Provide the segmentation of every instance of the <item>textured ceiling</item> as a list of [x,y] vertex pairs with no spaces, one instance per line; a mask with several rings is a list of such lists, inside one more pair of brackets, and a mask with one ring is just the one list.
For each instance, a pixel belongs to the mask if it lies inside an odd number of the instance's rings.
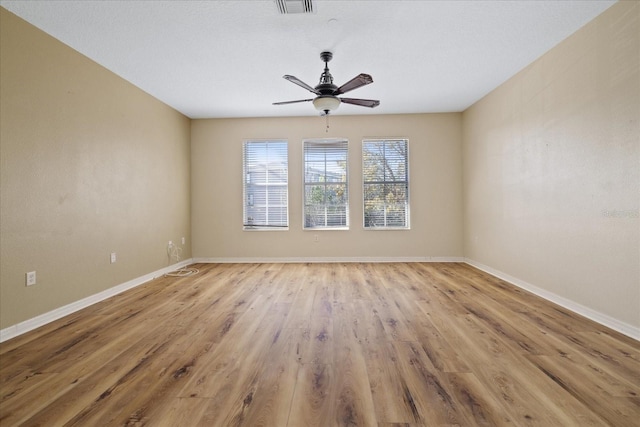
[[319,54],[325,49],[335,54],[329,66],[338,86],[360,73],[371,74],[375,83],[350,92],[348,97],[380,99],[382,104],[374,109],[342,104],[335,114],[461,112],[612,5],[615,1],[505,1],[362,1],[314,0],[315,13],[282,15],[272,0],[201,1],[10,1],[0,0],[2,6],[191,118],[285,116],[317,115],[311,103],[271,106],[271,102],[311,98],[313,94],[281,78],[285,74],[292,74],[312,86],[317,85],[323,66]]

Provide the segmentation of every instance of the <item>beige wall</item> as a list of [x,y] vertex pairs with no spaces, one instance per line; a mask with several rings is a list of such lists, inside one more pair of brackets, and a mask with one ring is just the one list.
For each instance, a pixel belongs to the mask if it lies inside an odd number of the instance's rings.
[[[0,330],[169,265],[166,242],[190,236],[190,121],[185,117],[5,10],[0,8],[0,123],[1,195],[0,228]],[[37,285],[25,288],[25,272],[37,271]],[[111,265],[108,258],[111,252],[117,252],[117,262]],[[187,244],[183,256],[192,256]]]
[[469,109],[463,114],[464,228],[464,251],[466,257],[634,327],[640,327],[640,228],[638,215],[640,192],[640,74],[640,2],[619,2]]
[[[192,122],[192,197],[193,257],[210,258],[364,258],[462,257],[461,140],[461,113],[372,116],[331,116],[327,134],[325,119],[320,117],[196,120]],[[364,231],[362,223],[361,141],[366,137],[405,137],[409,139],[411,229],[399,231]],[[350,231],[302,231],[302,142],[304,138],[343,137],[349,140]],[[290,231],[242,231],[242,149],[243,139],[286,138],[289,143],[289,205]],[[318,235],[318,243],[314,242],[314,235]]]

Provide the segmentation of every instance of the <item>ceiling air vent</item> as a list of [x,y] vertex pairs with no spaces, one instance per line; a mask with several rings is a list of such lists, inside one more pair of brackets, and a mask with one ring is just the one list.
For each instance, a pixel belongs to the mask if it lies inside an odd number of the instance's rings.
[[280,14],[287,14],[310,13],[314,13],[313,0],[274,0],[277,6],[278,10]]

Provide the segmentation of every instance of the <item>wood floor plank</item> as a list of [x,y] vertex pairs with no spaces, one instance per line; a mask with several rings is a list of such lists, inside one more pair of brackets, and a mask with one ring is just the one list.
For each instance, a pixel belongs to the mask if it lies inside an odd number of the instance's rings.
[[447,306],[440,303],[435,298],[428,301],[417,301],[416,304],[420,310],[415,314],[420,320],[417,324],[419,329],[423,325],[429,331],[418,335],[418,340],[422,345],[432,364],[441,371],[450,372],[470,372],[470,369],[462,356],[466,348],[466,342],[462,336],[457,333],[456,329],[452,327],[450,320],[452,315]]
[[424,302],[416,301],[414,311],[416,320],[413,325],[419,343],[432,364],[440,371],[445,372],[452,372],[463,373],[470,372],[470,369],[460,354],[461,347],[456,347],[457,340],[455,336],[447,336],[445,326],[441,322],[439,328],[433,321],[433,316],[429,314],[430,308],[423,308]]
[[310,327],[303,329],[303,335],[300,344],[300,352],[302,363],[327,364],[332,363],[335,352],[335,343],[333,318],[329,317],[314,317],[311,321]]
[[366,341],[371,340],[385,339],[388,336],[379,313],[375,308],[375,301],[371,300],[363,300],[357,299],[352,301],[351,309],[353,310],[352,315],[352,328],[355,339]]
[[467,425],[488,426],[493,427],[511,425],[509,418],[504,416],[500,402],[488,393],[482,382],[478,380],[475,374],[469,373],[453,373],[449,372],[444,375],[444,382],[451,391],[452,398],[459,404],[461,415],[466,419],[465,424]]
[[334,425],[332,417],[335,410],[335,399],[332,391],[335,387],[335,378],[330,364],[306,363],[301,365],[298,374],[294,395],[292,399],[288,422],[288,426],[298,426],[321,427]]
[[447,263],[360,263],[266,264],[198,264],[199,273],[188,277],[161,277],[35,330],[0,344],[0,426],[60,425],[239,426],[299,427],[304,426],[637,426],[640,419],[640,343],[465,264]]
[[391,341],[382,339],[378,340],[368,340],[363,345],[372,397],[378,422],[409,423],[421,422],[423,418],[407,385],[408,380],[403,375],[398,366],[398,355]]
[[335,341],[334,345],[333,370],[335,377],[334,387],[332,393],[337,400],[333,419],[334,425],[349,426],[375,426],[377,422],[375,415],[375,408],[371,394],[371,389],[363,349],[353,333],[352,311],[349,304],[337,304],[334,311],[334,333]]
[[283,280],[281,292],[273,304],[273,309],[287,310],[287,318],[285,327],[295,329],[308,328],[311,316],[311,311],[314,301],[315,286],[305,277],[304,272],[305,266],[296,265],[295,270],[291,269],[291,274]]
[[407,392],[416,408],[416,413],[420,415],[424,424],[440,426],[449,425],[464,425],[464,418],[461,413],[461,409],[453,398],[451,391],[443,383],[443,376],[430,362],[427,356],[417,343],[407,342],[394,342],[398,357],[398,364],[403,377],[407,379]]
[[[287,424],[289,412],[299,368],[299,364],[295,357],[294,349],[296,336],[290,328],[281,333],[272,334],[272,340],[269,348],[264,350],[264,357],[259,358],[266,362],[261,365],[259,361],[248,360],[243,363],[257,367],[247,383],[243,384],[244,373],[240,373],[236,378],[241,392],[240,396],[242,400],[230,401],[227,405],[228,409],[220,412],[226,412],[226,416],[222,420],[222,426],[239,426],[243,425],[258,426],[274,426]],[[261,331],[261,335],[270,335]]]

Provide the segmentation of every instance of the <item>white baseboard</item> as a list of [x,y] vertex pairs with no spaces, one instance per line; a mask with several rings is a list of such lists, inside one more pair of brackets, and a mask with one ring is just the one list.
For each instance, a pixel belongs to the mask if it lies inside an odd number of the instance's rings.
[[640,328],[631,325],[570,300],[514,277],[473,260],[465,257],[464,262],[472,266],[534,294],[598,323],[639,341],[640,341]]
[[215,257],[211,258],[194,258],[193,263],[383,263],[406,262],[465,262],[464,257],[275,257],[271,258],[267,257]]
[[0,330],[0,343],[8,340],[68,315],[113,296],[138,286],[164,274],[171,272],[192,263],[192,259],[188,259],[129,281],[82,299],[9,327]]

